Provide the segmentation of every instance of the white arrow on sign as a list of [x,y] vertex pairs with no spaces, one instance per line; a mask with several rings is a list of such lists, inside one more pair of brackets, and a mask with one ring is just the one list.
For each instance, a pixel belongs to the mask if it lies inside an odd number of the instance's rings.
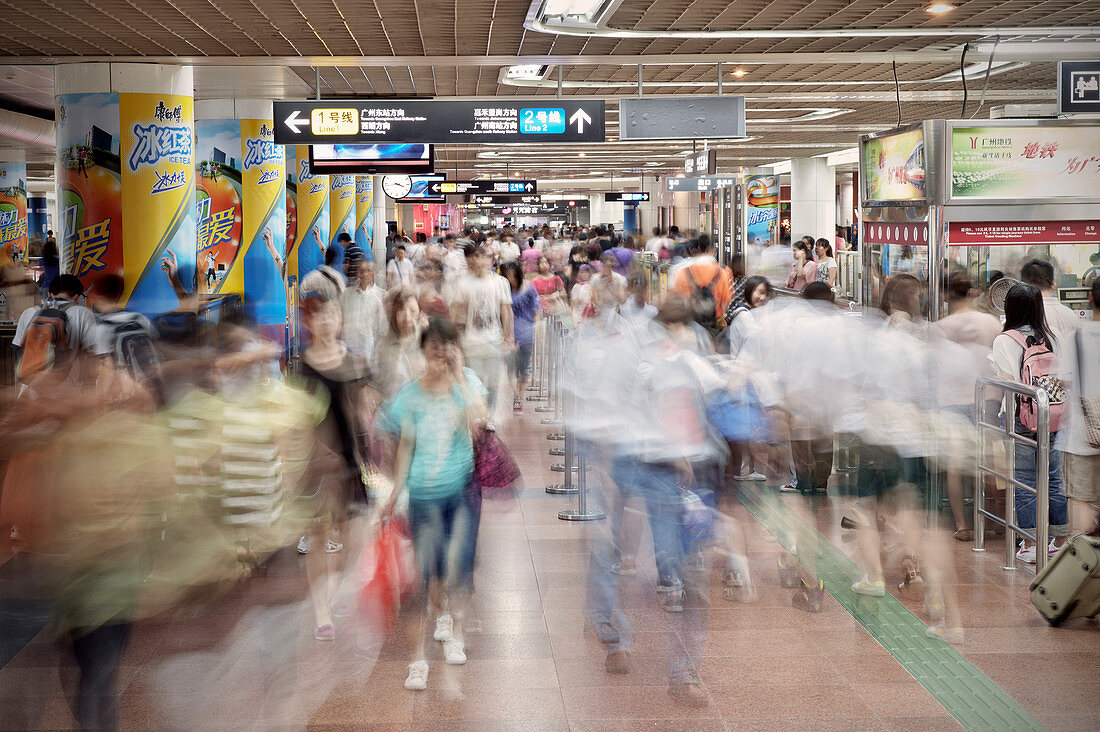
[[582,133],[584,128],[585,123],[591,123],[592,121],[591,117],[582,109],[578,109],[569,119],[570,124],[577,123],[578,133]]
[[532,184],[528,183],[526,184],[525,185],[525,189],[529,192],[531,191],[533,187]]
[[291,115],[287,117],[284,121],[287,127],[291,129],[296,134],[301,134],[301,127],[308,124],[310,120],[298,118],[299,110],[294,110]]

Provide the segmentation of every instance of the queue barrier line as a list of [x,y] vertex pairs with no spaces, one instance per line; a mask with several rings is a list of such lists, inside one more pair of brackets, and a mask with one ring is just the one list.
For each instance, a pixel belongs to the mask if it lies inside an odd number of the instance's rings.
[[998,732],[1005,730],[1046,730],[1043,725],[945,640],[927,635],[927,625],[888,592],[884,597],[869,597],[852,592],[850,585],[862,572],[855,563],[777,495],[765,489],[740,484],[738,499],[754,519],[767,529],[785,550],[794,553],[796,544],[819,547],[815,576],[824,583],[824,589],[966,730]]
[[[1025,565],[1024,570],[1037,574],[1044,569],[1049,560],[1046,548],[1049,542],[1049,489],[1050,433],[1049,400],[1045,391],[1004,379],[983,376],[978,379],[975,386],[975,411],[978,434],[974,510],[975,544],[971,551],[985,553],[986,520],[1005,527],[1005,562],[1001,569],[1012,572],[1018,569],[1014,536],[1034,541],[1036,545],[1036,563],[1034,571]],[[1021,397],[1034,399],[1037,409],[1037,431],[1034,439],[1015,433],[1014,417],[1010,420],[1006,414],[1002,424],[993,424],[985,421],[986,392],[990,389],[997,389],[1012,397],[1014,415],[1016,400]],[[1034,488],[1016,480],[1016,443],[1035,449],[1036,484]],[[1005,481],[1005,517],[1001,518],[985,508],[985,480],[986,475]],[[1016,488],[1035,496],[1035,529],[1022,529],[1017,523],[1016,506]],[[985,436],[987,432],[999,433],[1005,449],[1006,472],[1002,472],[986,462]]]

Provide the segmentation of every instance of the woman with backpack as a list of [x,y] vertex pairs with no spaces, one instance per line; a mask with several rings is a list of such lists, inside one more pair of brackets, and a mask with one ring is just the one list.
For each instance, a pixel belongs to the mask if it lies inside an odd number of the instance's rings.
[[[995,370],[1003,377],[1026,385],[1044,388],[1051,397],[1050,417],[1049,484],[1049,523],[1052,540],[1047,550],[1052,554],[1059,550],[1069,532],[1068,504],[1063,491],[1061,451],[1054,446],[1066,400],[1064,387],[1057,377],[1058,365],[1053,353],[1054,341],[1045,317],[1042,293],[1034,286],[1022,283],[1012,286],[1005,299],[1005,324],[1002,333],[993,341],[993,361]],[[1030,399],[1014,398],[1006,401],[1004,418],[1014,420],[1015,434],[1036,439],[1037,405]],[[1036,448],[1015,441],[1015,479],[1035,490],[1037,484],[1036,463]],[[1034,530],[1036,526],[1036,496],[1016,487],[1015,496],[1017,525],[1023,529]],[[1018,560],[1031,564],[1036,563],[1036,545],[1026,538],[1016,555]]]

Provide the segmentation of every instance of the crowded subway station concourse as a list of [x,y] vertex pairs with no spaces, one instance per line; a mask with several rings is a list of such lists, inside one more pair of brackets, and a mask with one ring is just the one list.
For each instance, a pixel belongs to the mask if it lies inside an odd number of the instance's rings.
[[257,3],[55,0],[3,3],[0,60],[0,729],[608,729],[1098,730],[1100,721],[1100,5],[1062,0],[852,0],[311,0]]

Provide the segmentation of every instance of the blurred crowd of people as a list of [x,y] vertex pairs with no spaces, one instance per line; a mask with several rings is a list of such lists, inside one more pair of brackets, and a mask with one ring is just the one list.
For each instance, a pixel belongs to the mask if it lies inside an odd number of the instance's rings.
[[[1048,348],[1047,368],[1064,388],[1050,463],[1051,550],[1096,519],[1098,449],[1089,442],[1080,396],[1099,392],[1097,325],[1081,322],[1056,301],[1050,264],[1029,261],[1003,301],[1003,319],[978,309],[975,285],[958,273],[945,283],[950,316],[929,323],[925,284],[907,273],[887,280],[878,309],[854,312],[835,303],[836,265],[828,239],[797,241],[787,283],[802,296],[776,299],[769,279],[747,275],[741,259],[722,265],[709,238],[659,230],[646,242],[607,226],[434,232],[411,243],[391,231],[384,265],[349,241],[300,282],[301,341],[297,353],[264,339],[243,313],[228,313],[205,333],[187,307],[151,319],[122,309],[122,278],[104,277],[90,296],[71,274],[54,277],[46,301],[21,313],[14,345],[20,352],[19,385],[4,394],[4,522],[14,548],[34,558],[36,583],[27,592],[51,600],[57,629],[71,643],[81,673],[78,716],[85,727],[114,727],[118,665],[134,621],[211,597],[263,569],[272,553],[293,545],[305,558],[313,636],[319,643],[336,640],[362,589],[361,556],[380,526],[405,517],[415,560],[415,596],[401,616],[413,653],[405,688],[428,687],[428,632],[450,665],[465,664],[465,622],[472,592],[482,500],[474,477],[475,443],[502,423],[508,398],[521,414],[535,352],[549,318],[569,334],[564,387],[578,407],[566,416],[581,455],[592,467],[592,499],[612,520],[593,528],[585,610],[588,625],[607,648],[606,671],[630,673],[633,629],[621,603],[622,585],[652,554],[659,607],[675,616],[667,663],[671,697],[689,706],[709,703],[699,673],[708,624],[713,557],[726,598],[753,601],[747,537],[732,507],[736,487],[765,482],[812,500],[828,491],[835,443],[855,450],[857,499],[840,522],[856,541],[862,573],[850,590],[871,597],[885,595],[887,579],[923,600],[930,634],[962,643],[963,621],[953,590],[952,540],[971,540],[964,486],[975,482],[976,419],[1009,421],[1021,435],[1035,432],[1021,402],[991,400],[982,416],[973,409],[974,384],[981,375],[1023,380],[1025,355]],[[820,612],[826,588],[816,572],[819,539],[811,533],[791,538],[778,566],[796,609]],[[931,474],[945,475],[954,525],[941,532],[926,520]],[[667,297],[657,298],[646,262],[670,259]],[[1017,479],[1034,482],[1034,449],[1017,445]],[[1018,525],[1035,527],[1035,498],[1017,490]],[[1038,547],[1024,541],[1018,557],[1033,562]]]

